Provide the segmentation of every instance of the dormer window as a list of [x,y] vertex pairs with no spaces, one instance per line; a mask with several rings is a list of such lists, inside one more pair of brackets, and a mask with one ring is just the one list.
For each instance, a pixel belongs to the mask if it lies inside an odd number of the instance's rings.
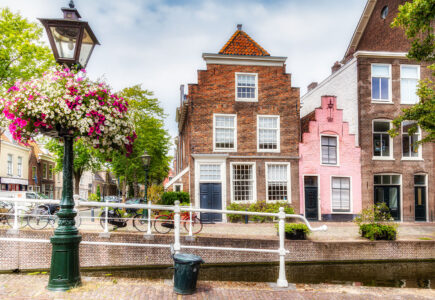
[[236,101],[258,101],[258,75],[255,73],[236,73]]

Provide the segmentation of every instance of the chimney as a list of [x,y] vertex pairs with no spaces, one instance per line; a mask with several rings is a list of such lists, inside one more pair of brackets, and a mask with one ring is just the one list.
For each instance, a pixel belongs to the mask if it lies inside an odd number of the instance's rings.
[[237,30],[241,31],[242,29],[242,24],[237,24]]
[[332,74],[339,70],[341,67],[341,65],[337,60],[331,68]]
[[307,92],[309,92],[318,86],[318,82],[311,82],[307,87]]

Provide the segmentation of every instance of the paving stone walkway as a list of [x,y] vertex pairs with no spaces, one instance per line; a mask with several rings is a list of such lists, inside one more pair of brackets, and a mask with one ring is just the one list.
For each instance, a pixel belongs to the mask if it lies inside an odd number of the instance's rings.
[[312,299],[321,300],[325,299],[348,300],[371,299],[376,300],[435,299],[435,291],[426,289],[358,287],[354,286],[330,285],[312,285],[298,284],[286,290],[275,289],[266,283],[199,281],[197,291],[194,295],[184,296],[178,295],[173,292],[171,284],[164,280],[153,280],[104,277],[82,277],[83,285],[68,292],[49,292],[45,288],[49,278],[45,275],[0,274],[0,299],[72,299],[76,300],[83,299],[89,300],[110,299],[124,300],[145,299],[157,299],[161,300],[172,299],[244,299]]

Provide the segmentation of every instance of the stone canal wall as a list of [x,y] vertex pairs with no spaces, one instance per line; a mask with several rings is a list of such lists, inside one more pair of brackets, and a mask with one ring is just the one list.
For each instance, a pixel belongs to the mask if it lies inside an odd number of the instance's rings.
[[[435,259],[435,241],[364,241],[359,241],[328,242],[302,241],[286,241],[286,247],[290,252],[286,257],[287,261],[305,262],[312,261],[348,261],[371,260],[412,260]],[[158,265],[172,264],[169,248],[154,248],[98,245],[80,245],[80,263],[82,267],[88,267]],[[51,243],[12,242],[0,241],[0,270],[11,270],[42,269],[49,268],[51,256]],[[183,252],[194,253],[203,257],[206,263],[268,262],[278,261],[278,254],[245,252],[183,249]],[[278,239],[243,239],[223,237],[199,237],[194,241],[188,241],[182,236],[181,245],[214,246],[248,248],[278,249]],[[173,243],[173,235],[156,235],[153,240],[146,240],[141,233],[115,233],[108,238],[99,237],[99,233],[82,233],[83,241],[165,244]],[[0,237],[13,237],[35,239],[49,239],[53,233],[49,231],[29,231],[23,230],[17,235],[7,235],[5,230],[0,230]]]

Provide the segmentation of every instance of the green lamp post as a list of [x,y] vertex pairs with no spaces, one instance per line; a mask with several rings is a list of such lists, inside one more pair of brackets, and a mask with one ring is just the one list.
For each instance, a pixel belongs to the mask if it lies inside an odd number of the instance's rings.
[[145,198],[146,203],[148,203],[147,196],[147,177],[149,169],[151,158],[151,157],[147,152],[146,150],[145,150],[143,155],[141,156],[142,162],[144,166],[145,172],[145,180],[144,185],[145,183],[144,200]]
[[[78,213],[74,210],[73,189],[73,133],[67,128],[57,128],[49,135],[62,138],[64,142],[63,181],[63,189],[59,212],[57,214],[59,218],[58,226],[50,240],[52,244],[52,256],[49,282],[47,288],[53,291],[65,291],[81,284],[80,270],[79,265],[79,244],[81,240],[81,236],[75,226],[74,216]],[[79,20],[81,17],[71,0],[69,4],[69,8],[61,8],[64,15],[64,19],[39,19],[44,26],[46,30],[55,59],[60,64],[70,67],[85,67],[94,48],[99,43],[87,22]]]

